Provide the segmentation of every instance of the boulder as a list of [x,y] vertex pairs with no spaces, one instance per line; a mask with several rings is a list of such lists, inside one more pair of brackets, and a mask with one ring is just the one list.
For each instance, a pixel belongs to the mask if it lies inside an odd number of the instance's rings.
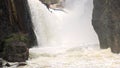
[[29,53],[29,51],[27,47],[27,44],[23,42],[17,41],[12,41],[14,42],[10,42],[10,43],[5,45],[3,55],[3,59],[8,61],[9,62],[24,62],[28,59]]

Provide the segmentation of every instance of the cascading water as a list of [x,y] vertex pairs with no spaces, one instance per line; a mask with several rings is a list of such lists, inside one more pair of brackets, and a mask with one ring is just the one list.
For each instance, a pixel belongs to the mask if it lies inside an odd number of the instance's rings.
[[37,36],[38,43],[38,47],[36,48],[31,48],[30,51],[30,60],[28,60],[28,65],[23,68],[119,68],[120,61],[117,61],[120,56],[118,55],[112,54],[110,51],[110,49],[104,50],[100,50],[98,44],[98,40],[96,35],[92,27],[91,23],[93,6],[93,0],[66,0],[65,4],[64,8],[65,7],[63,11],[55,10],[51,10],[53,9],[48,10],[39,0],[28,0],[30,6],[33,24],[34,24],[34,29]]
[[[34,1],[31,3],[30,1],[30,5],[32,16],[32,18],[34,23],[33,23],[35,27],[35,31],[38,39],[39,46],[49,46],[54,45],[58,47],[58,46],[62,46],[63,44],[63,46],[78,45],[85,43],[95,43],[99,42],[97,40],[97,36],[96,36],[91,24],[92,14],[93,4],[92,6],[92,1],[80,0],[75,0],[75,3],[73,3],[73,6],[72,3],[70,3],[72,6],[66,5],[66,10],[68,7],[68,11],[63,12],[61,11],[57,11],[59,10],[52,11],[52,13],[49,11],[48,10],[43,4],[40,4],[42,3],[38,1]],[[72,2],[71,0],[66,1],[66,3]],[[36,4],[33,4],[34,3]]]

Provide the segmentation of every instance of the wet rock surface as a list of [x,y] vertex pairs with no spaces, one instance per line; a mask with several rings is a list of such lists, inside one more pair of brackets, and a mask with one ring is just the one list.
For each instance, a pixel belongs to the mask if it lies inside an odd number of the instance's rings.
[[27,47],[27,46],[28,45],[23,42],[17,41],[13,41],[15,42],[12,42],[8,44],[5,45],[3,55],[3,59],[7,60],[9,62],[24,62],[28,59],[29,53],[29,51]]
[[30,40],[30,44],[29,47],[31,47],[35,45],[36,43],[37,45],[36,39],[35,32],[34,34],[33,27],[30,15],[29,8],[27,1],[28,0],[0,0],[0,52],[2,52],[3,48],[2,41],[9,35],[13,33],[23,33],[28,34]]
[[95,30],[98,35],[100,42],[100,46],[102,49],[106,49],[106,48],[110,47],[112,52],[116,53],[120,53],[120,1],[118,0],[94,0],[94,4],[93,17],[92,23]]
[[[34,46],[36,44],[37,44],[36,38],[35,34],[33,30],[33,27],[30,15],[29,8],[27,0],[0,0],[0,58],[4,58],[5,60],[13,62],[17,62],[26,61],[28,58],[29,52],[28,48]],[[7,37],[11,35],[12,34],[14,33],[15,34],[27,34],[29,41],[30,42],[26,42],[19,40],[16,41],[16,40],[13,41],[8,43],[4,42],[6,38]]]
[[0,68],[4,67],[2,65],[2,58],[0,58]]

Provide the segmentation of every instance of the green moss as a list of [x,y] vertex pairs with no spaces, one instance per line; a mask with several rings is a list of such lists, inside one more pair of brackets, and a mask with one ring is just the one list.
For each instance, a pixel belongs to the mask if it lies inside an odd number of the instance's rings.
[[15,33],[10,35],[4,40],[6,44],[7,43],[11,43],[9,42],[19,41],[23,42],[28,43],[29,41],[27,34]]

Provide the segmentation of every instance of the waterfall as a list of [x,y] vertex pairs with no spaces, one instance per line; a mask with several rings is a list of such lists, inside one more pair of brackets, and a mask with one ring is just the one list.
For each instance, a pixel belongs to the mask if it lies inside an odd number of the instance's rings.
[[[63,46],[80,46],[82,44],[97,44],[98,42],[97,36],[93,29],[92,24],[91,26],[92,13],[93,7],[92,0],[88,1],[89,0],[76,0],[74,1],[70,0],[66,0],[64,11],[65,12],[57,10],[52,10],[51,12],[47,9],[45,5],[44,5],[38,0],[29,0],[30,7],[31,11],[32,18],[34,26],[35,29],[34,29],[37,36],[39,46],[58,46],[56,47]],[[72,2],[74,3],[71,3]]]

